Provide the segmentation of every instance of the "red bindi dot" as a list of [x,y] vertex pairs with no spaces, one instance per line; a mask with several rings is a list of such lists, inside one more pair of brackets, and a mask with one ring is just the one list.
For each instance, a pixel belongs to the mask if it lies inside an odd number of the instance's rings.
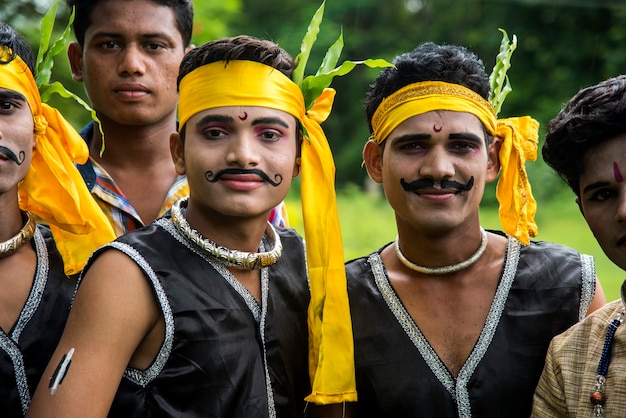
[[439,128],[436,124],[434,125],[433,126],[433,130],[436,132],[440,132],[442,130],[442,126],[439,126]]
[[624,181],[623,175],[622,174],[616,161],[613,163],[614,177],[616,182],[621,183]]
[[238,118],[243,121],[244,120],[246,120],[248,116],[246,111],[245,113],[244,111],[243,115],[239,115]]

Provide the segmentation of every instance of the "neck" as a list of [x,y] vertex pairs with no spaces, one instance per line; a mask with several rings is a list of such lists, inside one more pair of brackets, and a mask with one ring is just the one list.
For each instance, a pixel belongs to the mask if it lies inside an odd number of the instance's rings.
[[184,217],[192,228],[196,230],[205,237],[218,244],[225,247],[236,250],[250,252],[257,252],[261,241],[265,233],[269,212],[263,216],[245,218],[239,218],[227,217],[220,214],[213,213],[198,206],[190,199],[188,205],[184,213]]
[[101,164],[121,166],[128,165],[133,167],[153,165],[155,161],[164,159],[171,160],[169,141],[170,135],[176,131],[176,124],[175,113],[151,125],[121,125],[109,119],[103,118],[101,122],[104,135],[105,150],[101,158],[100,154],[102,143],[102,137],[96,123],[93,134],[89,145],[91,157]]
[[481,231],[479,223],[467,225],[463,228],[444,231],[440,230],[434,231],[403,227],[398,223],[398,241],[403,254],[407,259],[416,264],[428,267],[448,266],[465,261],[475,253],[481,242]]
[[17,195],[17,187],[15,190],[1,195],[0,198],[0,213],[2,214],[0,218],[0,243],[11,238],[17,234],[24,225],[24,221],[22,217],[22,213],[19,207]]

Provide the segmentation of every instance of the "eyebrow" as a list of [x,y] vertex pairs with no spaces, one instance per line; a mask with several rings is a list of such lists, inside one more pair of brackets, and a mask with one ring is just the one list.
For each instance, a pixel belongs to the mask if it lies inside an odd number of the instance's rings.
[[582,194],[584,194],[590,191],[600,188],[610,186],[610,182],[606,181],[598,181],[587,186],[582,190]]
[[[109,38],[118,40],[123,39],[127,36],[117,32],[112,32],[100,31],[102,32],[97,32],[93,34],[92,39],[97,40],[104,38]],[[145,33],[139,36],[143,39],[165,39],[171,42],[174,41],[174,38],[166,33],[162,32],[157,32],[153,33]]]
[[[393,142],[394,144],[413,141],[418,140],[424,140],[431,139],[431,135],[426,133],[420,133],[416,134],[409,134],[400,136],[394,139]],[[471,133],[452,133],[448,135],[448,140],[458,140],[460,139],[478,143],[483,143],[483,139],[476,135]]]
[[[234,123],[234,118],[229,116],[221,115],[207,115],[199,120],[196,124],[196,126],[204,125],[204,124],[216,122],[229,123]],[[289,126],[286,122],[279,118],[269,117],[262,117],[253,120],[251,124],[254,126],[265,124],[275,124],[283,127],[289,130]]]
[[393,139],[392,144],[396,144],[400,143],[409,142],[417,140],[426,140],[431,138],[431,134],[421,133],[419,134],[409,134],[403,135]]
[[482,143],[483,139],[476,135],[471,133],[452,133],[447,137],[450,139],[457,139],[468,140],[473,142]]
[[281,126],[287,129],[289,129],[289,125],[281,119],[272,117],[263,117],[261,118],[253,119],[252,124],[254,126],[261,124],[276,124]]
[[25,96],[15,91],[6,89],[1,89],[0,87],[0,99],[6,100],[9,99],[19,100],[25,102],[26,102],[26,100]]
[[233,123],[234,121],[235,120],[231,117],[223,115],[206,115],[197,122],[196,125],[197,126],[203,125],[209,123],[216,122],[229,123]]

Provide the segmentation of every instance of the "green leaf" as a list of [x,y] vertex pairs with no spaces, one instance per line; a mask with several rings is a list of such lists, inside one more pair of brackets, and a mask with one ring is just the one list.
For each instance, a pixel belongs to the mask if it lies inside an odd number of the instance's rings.
[[49,9],[43,17],[40,25],[41,29],[40,38],[40,43],[36,62],[37,84],[43,83],[47,83],[49,79],[49,74],[47,80],[40,80],[39,74],[43,75],[40,77],[45,77],[45,71],[41,71],[44,64],[44,59],[47,52],[55,21],[58,4],[58,0],[55,0]]
[[61,97],[74,100],[90,113],[92,120],[97,124],[102,137],[103,138],[100,153],[101,157],[105,149],[104,142],[104,133],[102,129],[100,120],[97,116],[96,111],[86,102],[80,97],[68,90],[60,82],[56,81],[51,84],[44,84],[39,87],[42,102],[47,102],[53,94],[57,94]]
[[306,35],[302,41],[300,52],[296,58],[296,67],[292,74],[292,81],[300,87],[304,97],[306,110],[310,109],[316,99],[320,96],[324,89],[330,86],[334,77],[346,75],[358,65],[363,64],[371,68],[377,68],[393,66],[394,65],[382,59],[369,59],[361,61],[344,61],[341,65],[336,66],[344,46],[343,33],[342,31],[337,39],[326,52],[321,64],[315,75],[304,77],[304,71],[313,46],[316,40],[323,17],[325,0],[318,9],[309,24]]
[[317,72],[316,75],[327,73],[333,70],[336,66],[344,46],[343,37],[343,33],[341,32],[339,37],[327,51]]
[[507,72],[511,65],[511,57],[517,46],[517,39],[515,35],[509,40],[507,32],[499,28],[503,35],[498,55],[496,57],[496,62],[489,78],[491,89],[489,97],[489,102],[497,115],[500,111],[506,97],[512,90]]
[[394,65],[383,59],[366,59],[368,60],[356,61],[345,60],[339,67],[325,73],[307,77],[303,80],[301,88],[304,96],[306,109],[309,109],[320,95],[324,89],[330,86],[334,77],[346,75],[350,72],[358,65],[365,65],[370,68],[378,68],[391,67]]
[[295,57],[296,67],[292,74],[292,81],[300,86],[304,76],[304,72],[313,46],[316,41],[319,30],[323,17],[325,2],[324,0],[319,8],[318,8],[309,24],[307,31],[301,43],[300,53]]
[[54,57],[65,50],[69,42],[71,31],[71,25],[74,19],[74,11],[73,9],[68,22],[60,38],[55,41],[50,48],[50,40],[52,35],[56,14],[58,4],[58,0],[55,1],[43,18],[41,22],[41,39],[37,57],[36,68],[36,82],[38,86],[49,83],[51,76],[54,63]]

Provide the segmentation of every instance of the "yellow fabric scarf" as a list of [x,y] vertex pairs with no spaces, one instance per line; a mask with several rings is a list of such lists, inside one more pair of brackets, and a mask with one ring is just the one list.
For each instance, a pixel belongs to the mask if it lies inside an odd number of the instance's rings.
[[[86,143],[57,110],[42,102],[34,79],[28,67],[18,55],[10,63],[0,64],[0,87],[20,93],[26,98],[33,116],[36,144],[32,157],[32,162],[25,178],[18,186],[21,209],[31,212],[49,224],[58,249],[64,261],[65,271],[68,275],[80,272],[91,253],[100,246],[115,239],[112,227],[92,197],[74,163],[84,163],[89,155]],[[12,52],[6,48],[0,48],[0,58],[7,62]]]
[[329,144],[320,125],[330,113],[335,93],[333,89],[326,89],[309,110],[305,109],[304,98],[298,86],[278,70],[256,62],[240,60],[227,62],[221,61],[199,67],[184,77],[181,82],[178,110],[181,129],[193,114],[207,109],[230,106],[257,106],[281,110],[294,116],[302,123],[306,136],[302,144],[301,189],[303,217],[306,241],[307,261],[311,291],[311,300],[308,310],[309,332],[309,366],[312,388],[312,392],[306,399],[317,404],[329,404],[356,400],[352,332],[344,266],[344,256],[334,186],[335,168]]
[[528,116],[498,120],[491,105],[477,93],[463,86],[437,81],[415,83],[405,86],[383,100],[372,117],[373,138],[378,143],[382,143],[397,126],[410,117],[436,110],[445,110],[470,113],[476,116],[484,125],[488,133],[503,139],[499,154],[501,169],[496,191],[496,196],[500,205],[499,214],[504,231],[528,246],[531,237],[537,236],[537,227],[534,220],[536,212],[536,202],[531,192],[531,188],[525,169],[525,160],[535,160],[537,156],[538,130],[539,126],[537,121]]

